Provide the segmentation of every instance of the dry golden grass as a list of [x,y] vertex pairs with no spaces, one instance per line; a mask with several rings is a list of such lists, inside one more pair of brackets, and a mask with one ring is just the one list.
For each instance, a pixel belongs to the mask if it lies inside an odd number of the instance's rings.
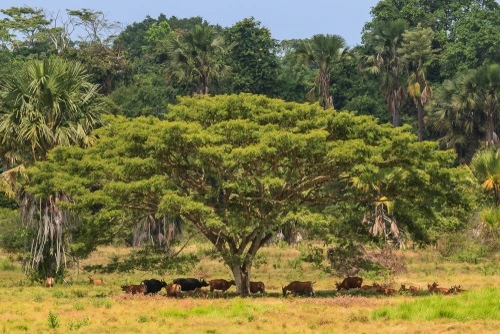
[[[15,269],[0,270],[0,330],[6,333],[64,333],[72,331],[90,333],[317,333],[496,333],[500,323],[498,319],[473,319],[461,321],[446,318],[429,321],[377,319],[373,315],[373,311],[384,307],[396,308],[404,303],[427,297],[404,295],[391,296],[365,295],[360,296],[350,292],[337,295],[333,290],[336,279],[315,270],[309,264],[298,261],[299,251],[288,247],[270,247],[262,250],[259,256],[264,262],[252,270],[252,279],[264,281],[269,295],[264,297],[241,298],[234,295],[234,286],[227,298],[212,298],[189,297],[178,299],[160,296],[124,295],[119,286],[128,283],[137,283],[146,278],[162,278],[169,281],[178,276],[185,276],[171,273],[163,277],[141,272],[131,274],[93,275],[97,279],[103,279],[108,283],[103,286],[90,286],[86,273],[71,272],[69,279],[73,284],[69,286],[59,283],[52,289],[40,286],[22,286],[26,281],[17,264]],[[477,265],[453,262],[442,262],[433,251],[405,252],[408,263],[409,273],[394,277],[392,284],[398,288],[401,283],[415,285],[425,288],[427,283],[436,281],[445,287],[457,284],[470,291],[492,287],[496,288],[500,282],[500,276],[488,274],[482,269],[485,265],[498,266],[496,259]],[[230,277],[230,271],[220,262],[206,258],[193,268],[186,276],[196,277],[203,276],[209,279]],[[293,280],[313,280],[320,297],[281,297],[281,286]],[[126,256],[129,250],[121,248],[103,247],[80,265],[104,263],[112,253]],[[52,330],[49,324],[49,311],[54,317],[58,327]],[[461,296],[445,296],[450,300]],[[5,260],[5,255],[0,253],[0,260]],[[197,251],[192,246],[189,251]]]

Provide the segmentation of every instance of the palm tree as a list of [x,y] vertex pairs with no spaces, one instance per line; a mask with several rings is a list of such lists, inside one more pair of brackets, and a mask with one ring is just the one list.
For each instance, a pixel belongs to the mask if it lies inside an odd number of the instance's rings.
[[[435,100],[431,107],[430,120],[438,130],[445,130],[446,136],[440,140],[455,145],[458,150],[459,146],[464,147],[471,146],[473,154],[479,145],[480,136],[485,133],[484,141],[489,148],[498,141],[495,131],[495,120],[498,116],[496,111],[500,106],[500,64],[484,65],[480,69],[466,71],[457,75],[454,79],[445,81],[441,89],[437,92]],[[486,130],[482,131],[483,125]],[[470,145],[467,144],[470,139]]]
[[5,192],[16,191],[20,200],[22,220],[29,230],[29,247],[30,257],[25,260],[24,269],[32,274],[34,278],[61,274],[61,260],[64,256],[67,239],[66,225],[77,220],[59,207],[59,203],[70,200],[62,193],[51,194],[45,198],[36,198],[30,194],[15,179],[16,175],[21,174],[26,178],[24,166],[46,159],[48,151],[58,145],[89,145],[93,139],[90,134],[93,129],[102,125],[100,104],[95,102],[98,95],[98,86],[88,82],[88,77],[82,64],[60,60],[56,57],[42,61],[29,61],[15,74],[3,79],[1,87],[3,99],[0,108],[0,137],[3,144],[0,152],[7,165],[19,165],[2,174],[2,187]]
[[334,108],[332,96],[330,94],[330,77],[333,65],[341,58],[343,48],[345,52],[346,45],[345,41],[341,36],[335,35],[328,35],[318,34],[309,39],[304,40],[297,46],[296,53],[297,60],[307,66],[313,66],[317,71],[315,86],[310,92],[311,96],[315,91],[319,91],[320,101],[320,105],[324,108]]
[[500,203],[500,150],[490,148],[490,149],[483,150],[476,153],[471,162],[471,169],[484,189],[493,192],[495,204],[497,207]]
[[451,80],[445,80],[440,88],[436,93],[429,109],[429,123],[439,132],[444,133],[443,137],[439,139],[440,144],[447,148],[454,148],[459,158],[469,160],[477,149],[482,132],[481,125],[484,121],[483,113],[473,107],[473,97],[471,91],[475,70],[468,71],[460,73]]
[[399,47],[401,46],[403,33],[407,27],[406,21],[402,20],[395,20],[397,21],[381,22],[372,28],[374,29],[366,35],[365,43],[374,48],[375,54],[366,57],[366,62],[370,65],[367,69],[370,73],[380,75],[381,80],[380,89],[384,95],[389,111],[393,117],[393,126],[396,127],[400,125],[400,108],[406,97],[406,94],[402,87],[402,78],[403,69],[400,63]]
[[429,28],[422,28],[419,23],[415,30],[411,31],[407,31],[403,33],[403,41],[398,53],[402,54],[402,59],[406,62],[406,66],[410,75],[408,79],[408,93],[412,98],[417,108],[418,132],[418,137],[419,141],[423,141],[424,123],[424,105],[428,104],[432,96],[432,90],[426,79],[425,64],[432,56],[431,44],[434,37],[434,32]]
[[87,82],[88,76],[83,66],[79,63],[68,62],[55,58],[42,61],[28,61],[19,72],[4,79],[1,86],[4,96],[0,111],[0,137],[8,151],[1,152],[10,164],[20,163],[29,164],[35,161],[44,160],[48,151],[55,146],[76,144],[81,145],[89,144],[92,139],[89,135],[92,129],[102,125],[99,105],[95,104],[95,99],[98,95],[98,86]]
[[469,93],[473,96],[472,102],[472,106],[482,110],[486,118],[486,145],[491,146],[499,140],[495,138],[494,130],[495,128],[495,119],[497,115],[497,111],[500,107],[500,64],[484,65],[478,69],[475,76],[473,77],[474,81],[474,86],[470,87]]
[[209,94],[209,86],[215,82],[216,80],[225,76],[229,73],[230,67],[225,63],[224,56],[228,54],[233,45],[226,46],[223,38],[217,36],[215,30],[208,26],[204,25],[196,25],[194,29],[186,33],[182,32],[177,32],[176,36],[171,40],[168,50],[169,60],[167,72],[180,80],[193,85],[193,93],[204,94]]

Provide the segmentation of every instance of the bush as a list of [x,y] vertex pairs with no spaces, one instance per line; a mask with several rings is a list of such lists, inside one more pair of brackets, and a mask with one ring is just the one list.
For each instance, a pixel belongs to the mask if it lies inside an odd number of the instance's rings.
[[58,315],[54,314],[50,311],[49,310],[48,321],[48,326],[53,329],[58,328],[60,324]]

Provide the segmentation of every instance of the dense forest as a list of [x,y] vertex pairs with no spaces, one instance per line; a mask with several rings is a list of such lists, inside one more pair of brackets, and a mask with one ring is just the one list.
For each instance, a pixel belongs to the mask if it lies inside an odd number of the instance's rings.
[[306,39],[274,40],[271,31],[251,16],[225,28],[198,17],[184,18],[157,16],[123,27],[95,9],[76,9],[57,14],[30,7],[0,9],[0,165],[3,173],[0,182],[0,248],[19,255],[26,273],[35,280],[49,275],[64,276],[66,263],[84,258],[102,244],[135,246],[129,261],[110,259],[110,264],[93,270],[178,270],[196,259],[179,251],[193,238],[202,236],[213,245],[213,253],[232,269],[239,291],[248,293],[251,267],[259,249],[281,232],[291,235],[298,230],[347,252],[357,242],[400,247],[432,245],[445,235],[472,234],[494,250],[499,231],[500,131],[500,6],[495,0],[381,0],[371,11],[371,20],[363,26],[361,44],[348,49],[341,35],[318,34]]

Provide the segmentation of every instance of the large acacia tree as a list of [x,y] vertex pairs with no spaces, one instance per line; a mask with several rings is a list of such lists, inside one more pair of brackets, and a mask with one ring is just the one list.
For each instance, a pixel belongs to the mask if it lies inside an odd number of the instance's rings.
[[415,225],[422,221],[424,231],[438,219],[433,208],[452,207],[459,201],[449,185],[459,186],[453,170],[449,169],[454,157],[451,151],[438,151],[434,143],[418,143],[407,127],[394,128],[389,125],[379,125],[374,118],[322,109],[319,105],[289,103],[260,96],[241,94],[228,96],[181,98],[178,105],[172,107],[166,121],[150,118],[110,120],[110,128],[98,130],[99,139],[91,149],[58,148],[52,152],[49,162],[39,164],[31,171],[34,181],[30,190],[36,193],[65,192],[73,201],[64,207],[79,214],[87,232],[98,226],[105,235],[131,227],[130,220],[145,214],[170,217],[180,216],[185,222],[191,224],[208,239],[234,276],[238,291],[248,295],[253,261],[260,248],[278,231],[292,221],[326,230],[336,223],[330,211],[323,208],[345,201],[359,206],[368,205],[378,198],[358,185],[374,183],[383,170],[392,170],[397,167],[400,175],[395,185],[384,194],[403,204],[404,212],[420,213]]

